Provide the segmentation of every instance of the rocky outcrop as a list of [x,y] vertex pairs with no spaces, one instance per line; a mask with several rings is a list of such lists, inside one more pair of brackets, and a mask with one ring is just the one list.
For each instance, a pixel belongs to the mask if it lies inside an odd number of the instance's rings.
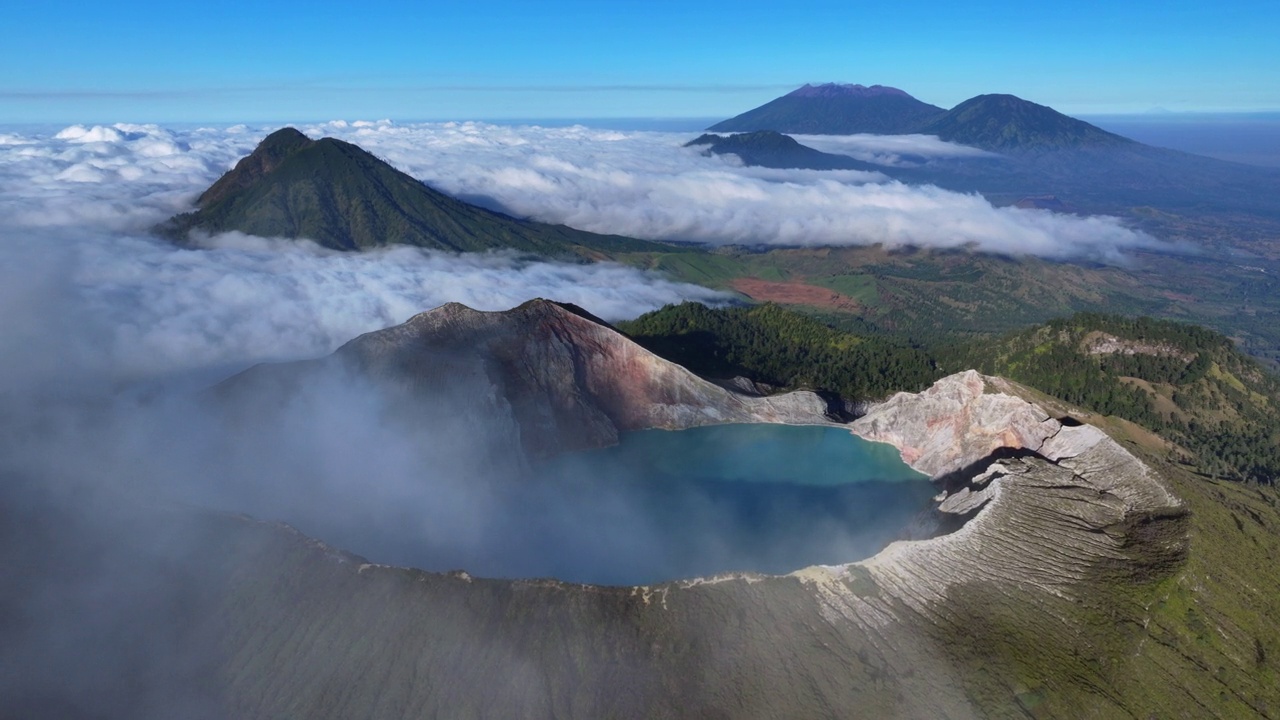
[[679,429],[721,423],[830,424],[828,402],[815,393],[802,391],[768,396],[727,389],[702,379],[682,367],[663,360],[578,308],[538,299],[505,312],[481,312],[454,302],[417,315],[400,325],[360,336],[343,346],[328,361],[259,366],[227,382],[222,390],[260,393],[263,382],[293,387],[299,374],[329,370],[338,365],[374,379],[415,403],[427,398],[434,405],[449,397],[459,421],[512,427],[524,452],[533,458],[571,449],[608,446],[617,442],[619,432],[649,428]]
[[1002,448],[1037,448],[1061,426],[1042,409],[1018,397],[1003,393],[987,393],[987,381],[975,371],[969,371],[945,378],[920,394],[899,393],[875,407],[851,426],[854,433],[869,440],[889,443],[899,448],[905,461],[921,472],[936,477],[970,466]]
[[[1149,467],[1096,427],[1052,419],[1042,408],[1004,390],[1016,391],[1014,384],[970,371],[945,378],[920,395],[898,394],[851,425],[857,435],[894,444],[912,467],[952,482],[940,498],[939,513],[969,519],[954,533],[925,541],[896,543],[863,564],[879,585],[921,614],[931,615],[945,605],[948,590],[957,584],[990,583],[1072,597],[1098,565],[1117,566],[1135,559],[1127,527],[1139,519],[1181,516],[1183,506]],[[1141,551],[1160,558],[1185,552],[1186,538],[1174,534]]]

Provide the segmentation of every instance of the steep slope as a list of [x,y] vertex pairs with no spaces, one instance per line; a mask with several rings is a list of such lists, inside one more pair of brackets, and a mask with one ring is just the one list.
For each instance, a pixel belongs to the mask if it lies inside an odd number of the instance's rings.
[[404,244],[453,251],[478,251],[505,248],[554,256],[648,250],[667,247],[656,243],[579,231],[568,227],[521,220],[464,203],[432,189],[353,144],[330,138],[311,140],[293,128],[285,128],[269,135],[260,145],[198,198],[196,212],[176,216],[158,229],[165,235],[181,240],[194,230],[210,233],[234,231],[269,237],[308,238],[335,250],[359,250],[391,244]]
[[[1122,715],[1131,707],[1115,684],[1141,660],[1102,669],[1098,658],[1130,658],[1143,638],[1113,631],[1120,616],[1139,625],[1144,601],[1180,567],[1186,552],[1185,509],[1153,470],[1100,431],[1068,421],[1018,396],[1030,391],[970,372],[946,378],[924,394],[894,396],[851,425],[853,432],[897,445],[910,465],[935,477],[947,492],[939,510],[960,529],[932,540],[900,543],[864,563],[804,570],[785,577],[734,575],[634,588],[603,588],[544,581],[490,581],[373,566],[336,550],[297,539],[284,565],[271,548],[250,565],[290,568],[235,584],[238,607],[227,642],[244,664],[231,667],[231,700],[238,716],[267,717],[292,709],[310,715],[349,714],[374,701],[389,713],[520,714],[761,717],[838,715],[854,707],[881,717],[975,717],[1008,715],[1033,702],[1043,716]],[[445,386],[471,397],[489,423],[513,423],[527,453],[613,442],[619,429],[684,426],[731,420],[825,422],[823,402],[805,392],[769,399],[734,395],[640,349],[607,327],[563,306],[539,300],[505,313],[478,313],[453,304],[419,316],[404,325],[363,336],[335,353],[334,362],[387,383],[402,397],[431,397]],[[299,377],[312,366],[260,366],[229,386],[261,396],[264,378]],[[340,701],[312,679],[343,674],[348,666],[364,669],[344,682]],[[514,673],[526,679],[495,694],[480,689]],[[287,646],[265,628],[291,627]],[[317,658],[264,663],[252,658]],[[336,657],[320,647],[352,647]],[[479,367],[476,380],[458,372]],[[292,688],[286,695],[259,689]]]
[[899,89],[878,85],[869,86],[828,83],[816,86],[807,84],[762,106],[711,126],[708,130],[712,132],[750,132],[768,130],[786,133],[847,135],[860,133],[891,134],[909,133],[942,114],[943,109],[922,102]]
[[969,99],[920,127],[919,132],[936,135],[945,140],[1000,153],[1023,153],[1054,150],[1111,147],[1137,144],[1133,141],[1045,107],[1008,94],[988,94]]
[[459,398],[466,409],[454,422],[512,428],[524,453],[535,458],[570,449],[616,444],[619,432],[653,427],[673,429],[729,422],[777,422],[821,424],[840,410],[809,391],[766,397],[728,391],[650,353],[600,321],[577,308],[539,299],[505,312],[479,312],[455,302],[415,316],[402,325],[362,335],[340,348],[327,360],[256,366],[220,385],[220,392],[260,397],[295,387],[309,374],[339,367],[390,385],[413,403],[425,396]]
[[687,143],[686,147],[705,147],[704,153],[737,155],[745,165],[784,169],[792,168],[822,170],[858,170],[879,173],[879,166],[842,155],[825,153],[801,144],[789,136],[771,131],[758,131],[724,136],[705,134]]
[[741,377],[778,388],[810,388],[834,392],[850,401],[859,402],[882,399],[897,391],[922,389],[941,377],[929,355],[899,340],[873,334],[854,334],[836,330],[809,316],[770,303],[753,307],[711,308],[693,301],[669,306],[618,324],[634,341],[666,359],[711,378]]

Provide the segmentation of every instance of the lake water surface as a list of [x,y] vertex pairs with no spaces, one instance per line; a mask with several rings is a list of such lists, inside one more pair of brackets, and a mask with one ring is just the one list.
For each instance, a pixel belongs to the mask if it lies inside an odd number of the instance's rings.
[[874,554],[903,533],[929,504],[936,491],[926,477],[907,466],[891,445],[864,441],[843,428],[761,424],[712,426],[676,432],[653,430],[625,434],[618,446],[563,456],[539,469],[543,487],[570,487],[575,497],[613,522],[583,522],[582,528],[594,528],[594,536],[565,537],[551,575],[564,579],[598,583],[639,584],[732,571],[784,573],[815,564],[831,564],[860,560]]
[[892,446],[864,441],[839,427],[739,424],[699,428],[675,432],[653,430],[625,434],[618,446],[563,455],[534,469],[532,476],[448,478],[426,470],[419,493],[391,500],[373,519],[338,510],[325,516],[288,518],[306,532],[376,562],[435,571],[464,570],[474,576],[496,578],[550,578],[591,584],[638,585],[737,571],[781,574],[816,564],[834,564],[866,559],[903,534],[929,505],[935,490],[927,478],[906,466]]

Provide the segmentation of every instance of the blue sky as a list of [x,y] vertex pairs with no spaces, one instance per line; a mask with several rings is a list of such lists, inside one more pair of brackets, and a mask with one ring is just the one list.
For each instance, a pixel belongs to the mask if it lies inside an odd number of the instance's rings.
[[0,123],[133,121],[137,122],[317,120],[342,118],[455,119],[635,117],[721,117],[747,110],[807,81],[836,81],[895,85],[944,108],[983,92],[1008,92],[1073,113],[1141,112],[1149,109],[1231,111],[1280,110],[1280,2],[1149,0],[1040,4],[1021,2],[760,2],[574,1],[520,2],[240,2],[198,3],[125,1],[112,3],[19,0],[0,29]]

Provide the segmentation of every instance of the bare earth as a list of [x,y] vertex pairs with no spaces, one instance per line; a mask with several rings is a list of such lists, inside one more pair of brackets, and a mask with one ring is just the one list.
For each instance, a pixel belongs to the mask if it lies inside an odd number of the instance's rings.
[[729,283],[733,289],[755,300],[794,305],[804,305],[848,311],[855,311],[861,308],[858,301],[828,288],[805,284],[800,282],[785,282],[769,281],[753,278],[738,278]]

